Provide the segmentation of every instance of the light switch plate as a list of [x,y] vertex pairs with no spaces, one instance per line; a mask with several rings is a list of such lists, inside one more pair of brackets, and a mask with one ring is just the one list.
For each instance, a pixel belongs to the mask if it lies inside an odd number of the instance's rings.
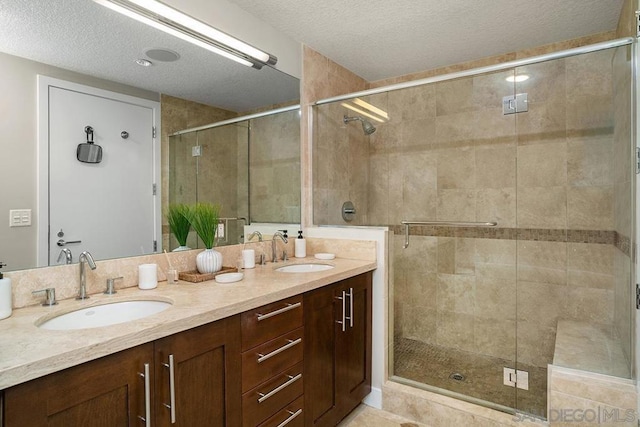
[[10,227],[18,227],[31,226],[31,209],[17,209],[13,210],[10,210]]
[[516,386],[516,370],[512,368],[503,367],[503,384],[507,386],[514,387]]

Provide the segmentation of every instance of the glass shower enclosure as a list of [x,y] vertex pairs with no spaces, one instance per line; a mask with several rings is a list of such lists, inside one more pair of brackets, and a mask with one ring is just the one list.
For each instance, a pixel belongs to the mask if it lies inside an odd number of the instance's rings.
[[[464,76],[445,76],[417,85],[315,105],[313,159],[314,221],[316,225],[388,226],[394,235],[389,248],[389,377],[393,380],[509,412],[519,411],[546,418],[547,365],[552,363],[631,379],[632,325],[632,289],[633,189],[632,45],[625,44],[580,54],[571,52],[519,65],[466,72]],[[556,341],[585,326],[597,332],[596,348],[603,351],[591,361],[577,362],[559,350]],[[340,213],[345,201],[352,201],[357,214],[347,222]]]

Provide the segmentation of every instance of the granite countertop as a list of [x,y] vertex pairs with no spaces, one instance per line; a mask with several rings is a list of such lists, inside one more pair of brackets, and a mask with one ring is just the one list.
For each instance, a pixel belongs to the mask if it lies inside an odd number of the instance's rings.
[[[342,280],[375,269],[376,262],[338,258],[331,261],[319,261],[309,257],[284,263],[270,264],[246,270],[242,281],[228,284],[220,284],[214,281],[192,283],[181,281],[173,286],[161,281],[154,290],[141,290],[135,287],[118,290],[114,295],[94,294],[89,300],[79,301],[72,299],[58,301],[58,305],[52,307],[32,306],[14,310],[12,316],[0,322],[0,390],[36,378],[110,354],[227,317]],[[40,329],[35,324],[44,317],[51,317],[53,313],[63,313],[94,305],[136,299],[150,299],[169,301],[174,304],[169,309],[145,318],[115,325],[89,329],[62,331]],[[319,272],[307,273],[289,273],[275,272],[274,268],[290,264],[309,262],[331,264],[336,268]]]

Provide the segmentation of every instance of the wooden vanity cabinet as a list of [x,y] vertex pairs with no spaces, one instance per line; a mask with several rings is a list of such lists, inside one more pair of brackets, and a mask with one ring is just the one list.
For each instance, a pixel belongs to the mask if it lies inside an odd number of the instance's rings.
[[372,273],[368,272],[304,294],[305,316],[305,335],[304,362],[305,380],[304,385],[305,417],[305,426],[334,426],[359,405],[362,400],[371,391],[371,367]]
[[240,426],[241,391],[239,381],[241,365],[237,356],[240,352],[240,333],[238,316],[234,316],[163,338],[154,342],[155,360],[155,420],[152,426],[182,426],[187,427]]
[[[143,426],[148,425],[139,417],[146,418],[144,365],[148,367],[148,399],[151,426],[185,426],[190,427],[241,426],[240,359],[240,332],[238,315],[173,335],[21,384],[4,391],[4,427],[81,427]],[[172,405],[176,424],[171,421]],[[173,378],[173,400],[171,396]]]
[[241,314],[242,334],[242,414],[244,427],[267,426],[277,426],[286,424],[295,426],[303,417],[303,382],[304,315],[302,294],[294,297],[269,304]]
[[[138,416],[145,417],[145,379],[140,374],[144,372],[144,365],[148,364],[151,376],[153,359],[153,343],[148,343],[34,380],[4,390],[4,427],[58,427],[89,426],[93,427],[132,426],[145,426]],[[152,377],[149,377],[149,387],[153,385]]]

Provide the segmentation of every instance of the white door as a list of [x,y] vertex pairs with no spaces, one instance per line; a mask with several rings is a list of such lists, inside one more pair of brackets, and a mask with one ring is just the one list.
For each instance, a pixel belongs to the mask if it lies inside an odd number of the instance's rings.
[[[155,229],[153,184],[154,180],[153,109],[121,101],[60,88],[49,86],[49,265],[56,265],[58,257],[63,247],[71,249],[74,263],[82,251],[89,251],[97,260],[154,253]],[[76,157],[77,144],[86,142],[85,126],[92,126],[94,134],[94,143],[102,147],[102,162],[93,164],[80,162]],[[62,240],[68,242],[81,241],[61,246],[57,243]],[[122,132],[126,132],[129,136],[124,138]]]

